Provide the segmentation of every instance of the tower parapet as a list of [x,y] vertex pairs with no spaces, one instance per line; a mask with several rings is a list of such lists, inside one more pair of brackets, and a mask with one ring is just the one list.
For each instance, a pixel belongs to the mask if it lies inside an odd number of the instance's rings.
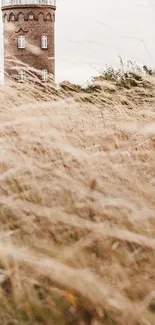
[[38,71],[43,82],[47,82],[50,77],[55,75],[55,36],[54,36],[56,1],[54,0],[2,0],[2,11],[4,30],[4,68],[5,76],[17,79],[21,81],[24,81],[28,75],[32,75],[32,73]]
[[56,7],[56,0],[2,0],[2,7],[11,6],[29,5],[43,5],[47,6],[47,5]]

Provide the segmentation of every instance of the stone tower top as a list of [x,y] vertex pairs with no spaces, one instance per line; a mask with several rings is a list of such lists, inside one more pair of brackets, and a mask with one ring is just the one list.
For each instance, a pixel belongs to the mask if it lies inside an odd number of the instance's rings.
[[11,6],[24,6],[29,5],[27,6],[36,5],[41,5],[52,6],[56,7],[56,0],[2,0],[2,7]]

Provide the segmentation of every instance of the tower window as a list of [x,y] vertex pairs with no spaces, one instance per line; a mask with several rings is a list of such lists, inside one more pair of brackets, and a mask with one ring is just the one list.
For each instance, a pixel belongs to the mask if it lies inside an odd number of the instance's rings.
[[28,20],[33,20],[34,17],[32,13],[30,13],[28,17],[30,19]]
[[13,15],[14,14],[10,15],[10,20],[13,21],[15,20],[15,16]]
[[48,81],[48,70],[47,69],[43,69],[42,72],[42,81],[44,82]]
[[49,12],[46,17],[46,18],[49,22],[51,19],[51,14]]
[[23,35],[19,36],[18,37],[18,48],[20,49],[25,48],[25,36]]
[[43,35],[45,36],[42,36],[41,41],[41,45],[42,49],[47,49],[48,47],[48,45],[47,36]]
[[19,72],[19,80],[20,82],[24,82],[25,78],[25,71],[22,69],[20,69]]

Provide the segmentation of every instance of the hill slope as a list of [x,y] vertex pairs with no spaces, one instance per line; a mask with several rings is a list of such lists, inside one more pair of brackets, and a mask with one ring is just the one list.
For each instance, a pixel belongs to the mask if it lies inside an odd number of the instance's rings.
[[155,284],[155,167],[155,85],[153,77],[136,73],[131,73],[120,80],[107,80],[103,75],[85,89],[63,82],[57,90],[51,87],[42,89],[38,86],[18,85],[9,85],[0,90],[0,119],[1,123],[0,134],[1,157],[0,162],[0,222],[1,230],[0,237],[0,324],[7,325],[15,324],[26,325],[34,324],[57,325],[102,325],[153,325],[155,321],[155,296],[154,292]]

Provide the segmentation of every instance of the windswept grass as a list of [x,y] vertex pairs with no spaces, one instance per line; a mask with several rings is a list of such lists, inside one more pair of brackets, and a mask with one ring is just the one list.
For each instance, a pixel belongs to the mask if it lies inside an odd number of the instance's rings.
[[91,85],[85,88],[64,82],[59,87],[28,84],[10,84],[0,89],[0,150],[1,154],[0,163],[0,324],[5,325],[57,325],[155,325],[155,319],[155,112],[155,85],[153,76],[134,71],[112,78],[106,74],[94,79]]

